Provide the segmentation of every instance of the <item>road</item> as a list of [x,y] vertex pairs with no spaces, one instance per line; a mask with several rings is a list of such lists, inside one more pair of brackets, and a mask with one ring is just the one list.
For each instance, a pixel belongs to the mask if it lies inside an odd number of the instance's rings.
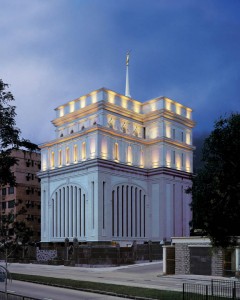
[[[99,300],[122,300],[122,298],[117,297],[98,294],[62,288],[36,284],[18,281],[13,280],[12,283],[8,283],[8,292],[10,293],[23,295],[25,296],[37,298],[45,300],[64,300],[68,299],[75,300],[90,300],[94,299]],[[0,283],[0,290],[4,292],[4,283]]]

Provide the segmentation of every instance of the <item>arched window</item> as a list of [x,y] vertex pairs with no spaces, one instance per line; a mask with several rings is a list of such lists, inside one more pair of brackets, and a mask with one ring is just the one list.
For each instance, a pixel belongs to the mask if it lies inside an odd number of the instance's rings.
[[74,145],[73,158],[74,162],[77,162],[78,158],[78,149],[77,145]]
[[130,146],[128,146],[127,153],[127,162],[128,164],[132,164],[132,147]]
[[55,154],[52,150],[51,155],[51,162],[50,163],[52,168],[56,167],[55,166]]
[[69,164],[70,162],[70,150],[68,146],[66,149],[66,164]]
[[59,150],[58,155],[58,165],[61,166],[62,166],[62,150]]

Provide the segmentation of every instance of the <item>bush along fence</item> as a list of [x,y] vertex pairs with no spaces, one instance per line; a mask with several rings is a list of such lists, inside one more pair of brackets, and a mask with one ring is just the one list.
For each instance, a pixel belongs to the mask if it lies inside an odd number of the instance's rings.
[[203,300],[230,299],[240,299],[240,281],[232,280],[212,280],[207,284],[202,284],[184,283],[183,286],[183,300]]
[[162,260],[162,245],[158,244],[141,244],[139,245],[135,244],[130,247],[120,247],[117,243],[98,245],[89,243],[85,244],[73,243],[72,245],[68,245],[64,247],[56,247],[57,252],[57,256],[53,259],[48,261],[48,263],[53,264],[77,265],[120,265],[129,264],[133,263],[137,261],[145,261]]
[[[78,265],[117,265],[130,264],[139,261],[146,261],[161,260],[163,255],[162,252],[162,244],[149,242],[144,244],[133,243],[130,247],[120,247],[118,243],[114,242],[96,243],[84,243],[78,242],[76,238],[73,242],[57,243],[51,243],[33,246],[26,246],[24,257],[22,252],[13,252],[11,256],[8,258],[8,262],[37,263],[45,263],[56,265],[64,264],[73,266]],[[3,253],[0,253],[0,259],[5,260]]]

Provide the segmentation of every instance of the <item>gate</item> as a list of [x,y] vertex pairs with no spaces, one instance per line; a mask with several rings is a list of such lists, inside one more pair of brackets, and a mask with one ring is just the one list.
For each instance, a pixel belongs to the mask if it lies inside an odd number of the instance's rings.
[[211,275],[211,255],[210,248],[208,247],[190,247],[190,272],[191,274],[200,275]]

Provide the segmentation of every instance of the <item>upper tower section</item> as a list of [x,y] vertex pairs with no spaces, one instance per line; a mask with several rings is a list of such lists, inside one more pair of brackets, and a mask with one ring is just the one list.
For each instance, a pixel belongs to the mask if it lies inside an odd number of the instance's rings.
[[184,105],[163,96],[152,99],[143,103],[105,88],[101,88],[90,93],[68,102],[56,108],[56,117],[52,122],[55,127],[56,136],[55,140],[46,143],[40,146],[42,149],[42,171],[46,170],[60,168],[73,164],[77,164],[86,161],[98,158],[119,163],[147,169],[152,168],[165,167],[187,172],[192,172],[192,153],[194,148],[192,145],[192,129],[195,124],[192,119],[192,110]]
[[[163,96],[152,99],[143,103],[105,88],[101,88],[83,96],[59,106],[55,109],[56,113],[56,117],[52,122],[56,128],[56,138],[65,137],[70,134],[82,131],[95,125],[98,125],[122,131],[125,133],[131,133],[130,123],[134,122],[132,131],[135,131],[135,136],[147,138],[154,138],[166,135],[167,137],[171,137],[169,126],[166,123],[166,134],[160,132],[153,124],[160,121],[167,120],[178,123],[185,127],[190,129],[194,127],[194,123],[192,120],[192,109],[168,98]],[[153,132],[148,131],[153,129]]]

